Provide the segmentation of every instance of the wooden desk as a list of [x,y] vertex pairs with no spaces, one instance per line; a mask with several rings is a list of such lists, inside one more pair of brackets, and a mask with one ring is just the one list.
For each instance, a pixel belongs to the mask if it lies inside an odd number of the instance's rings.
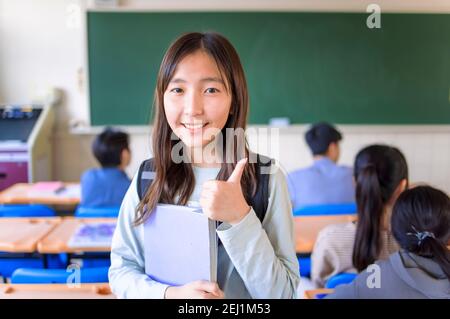
[[71,288],[65,284],[0,284],[0,299],[115,299],[115,297],[111,291],[108,283],[99,283],[95,284],[81,284],[80,287],[75,287]]
[[110,222],[114,222],[118,220],[115,218],[86,218],[82,219],[73,217],[65,217],[49,234],[40,240],[37,246],[38,252],[43,254],[66,253],[98,252],[108,252],[111,250],[111,246],[106,247],[102,246],[96,247],[86,247],[74,248],[68,246],[68,242],[75,233],[80,225],[89,223]]
[[51,217],[49,218],[0,218],[0,251],[11,252],[30,253],[36,251],[38,241],[49,233],[61,222],[61,217]]
[[331,289],[322,288],[320,289],[306,290],[305,293],[305,299],[318,299],[315,297],[319,294],[329,294],[333,292],[335,290]]
[[36,203],[36,204],[72,206],[79,204],[80,200],[79,184],[75,183],[69,183],[65,184],[66,189],[56,194],[43,192],[38,194],[38,193],[32,191],[33,184],[22,183],[18,183],[6,189],[0,193],[0,203],[7,204],[27,204]]
[[356,220],[357,215],[329,215],[325,216],[295,216],[294,221],[296,244],[296,253],[311,253],[313,249],[318,233],[325,227],[329,225],[334,224],[350,222]]

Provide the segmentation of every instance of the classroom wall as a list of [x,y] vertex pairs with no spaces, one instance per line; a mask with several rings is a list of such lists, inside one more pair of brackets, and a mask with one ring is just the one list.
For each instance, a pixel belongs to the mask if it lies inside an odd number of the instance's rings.
[[[0,0],[0,103],[25,103],[44,100],[50,87],[58,87],[64,91],[64,97],[56,107],[57,118],[54,131],[53,178],[65,181],[77,181],[82,171],[96,164],[90,150],[91,141],[99,129],[83,128],[89,121],[86,69],[85,33],[83,15],[76,14],[92,4],[88,0]],[[341,163],[351,165],[355,155],[362,146],[376,142],[394,144],[403,150],[409,162],[411,181],[428,181],[450,193],[450,126],[340,126],[345,137],[342,146]],[[365,11],[366,5],[375,1],[305,0],[301,1],[273,0],[228,1],[210,0],[186,1],[174,0],[168,1],[160,0],[144,1],[121,1],[125,9],[138,10],[208,9],[221,10],[309,10],[332,11]],[[279,161],[287,171],[310,164],[312,159],[302,137],[305,125],[280,129]],[[450,12],[450,1],[445,0],[413,1],[388,0],[375,2],[386,12]],[[134,174],[141,160],[149,156],[149,129],[139,127],[130,129],[133,160],[127,171],[130,176]],[[73,129],[77,124],[79,129]]]
[[81,25],[77,27],[71,25],[68,16],[71,4],[75,4],[80,1],[58,0],[0,0],[0,102],[13,103],[28,103],[32,101],[43,101],[50,87],[58,87],[64,90],[64,97],[62,103],[56,108],[57,116],[57,130],[65,130],[71,119],[86,119],[88,112],[86,100],[86,87],[84,82],[79,81],[79,74],[85,63],[84,56],[83,31]]

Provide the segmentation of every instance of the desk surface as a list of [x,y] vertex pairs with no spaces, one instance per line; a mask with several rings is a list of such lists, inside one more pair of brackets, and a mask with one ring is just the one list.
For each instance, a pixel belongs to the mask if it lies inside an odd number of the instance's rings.
[[18,252],[27,253],[36,251],[38,241],[52,231],[61,221],[61,217],[52,217],[50,218],[0,218],[0,251],[9,252]]
[[84,224],[104,222],[115,222],[117,218],[83,218],[65,217],[49,234],[40,240],[37,246],[38,252],[46,254],[51,253],[69,253],[92,252],[109,252],[111,248],[110,246],[86,247],[73,248],[68,246],[68,243],[70,239],[76,232],[80,225]]
[[100,299],[115,299],[115,297],[111,291],[108,283],[99,283],[95,284],[82,284],[77,287],[70,287],[66,284],[0,284],[0,299]]
[[32,188],[34,184],[18,183],[6,189],[0,193],[0,203],[7,204],[22,204],[33,203],[51,205],[68,205],[72,206],[79,204],[80,198],[79,184],[75,183],[65,183],[65,189],[57,194],[53,192],[33,192]]
[[322,288],[320,289],[306,290],[305,293],[305,299],[316,299],[316,296],[319,294],[329,294],[333,292],[335,290],[331,289]]
[[295,216],[294,219],[295,234],[296,244],[296,253],[311,253],[313,249],[318,233],[325,227],[332,224],[345,223],[350,222],[356,220],[357,216],[355,215],[328,215],[324,216]]

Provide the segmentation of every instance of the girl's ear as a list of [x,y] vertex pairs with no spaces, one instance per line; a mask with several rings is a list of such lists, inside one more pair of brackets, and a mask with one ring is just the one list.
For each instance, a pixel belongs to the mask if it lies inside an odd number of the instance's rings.
[[400,189],[401,189],[399,194],[407,189],[407,185],[408,185],[407,179],[402,179],[402,180],[399,185]]
[[395,203],[395,202],[401,193],[407,189],[407,187],[408,183],[406,179],[402,179],[396,188],[390,200],[391,204]]

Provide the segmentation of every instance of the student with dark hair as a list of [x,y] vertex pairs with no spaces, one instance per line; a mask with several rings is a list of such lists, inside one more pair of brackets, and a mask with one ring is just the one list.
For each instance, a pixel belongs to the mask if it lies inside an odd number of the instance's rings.
[[330,277],[343,272],[359,272],[378,259],[386,259],[392,253],[398,250],[398,245],[390,233],[390,218],[393,205],[398,196],[408,187],[408,170],[405,156],[396,148],[383,145],[372,145],[361,150],[356,156],[354,168],[354,176],[356,183],[357,222],[331,225],[323,229],[318,235],[312,255],[311,278],[318,287],[322,287]]
[[103,132],[96,137],[92,145],[92,150],[94,155],[100,164],[101,168],[90,169],[83,174],[81,178],[81,206],[86,207],[96,207],[119,206],[130,184],[130,180],[124,171],[130,161],[129,138],[127,133],[110,128],[106,128]]
[[429,186],[418,186],[402,193],[394,205],[391,222],[392,232],[402,250],[391,255],[388,260],[379,261],[359,274],[351,284],[339,286],[328,298],[389,298],[404,299],[435,298],[450,299],[450,252],[446,245],[450,239],[450,199],[445,193]]
[[314,164],[310,167],[291,172],[288,177],[288,185],[291,199],[294,209],[309,205],[354,203],[354,186],[350,167],[340,166],[336,164],[339,158],[340,152],[339,142],[343,139],[341,133],[335,129],[331,124],[321,122],[314,125],[306,132],[305,139],[314,157]]
[[[244,71],[237,52],[231,43],[222,35],[210,32],[202,33],[193,32],[183,34],[172,43],[164,55],[158,74],[154,102],[154,121],[152,143],[153,157],[142,163],[140,172],[154,173],[147,188],[142,187],[142,175],[136,174],[122,204],[111,247],[111,266],[109,272],[109,280],[113,293],[120,298],[166,298],[170,299],[211,298],[294,298],[299,281],[298,264],[295,252],[292,211],[284,174],[267,158],[265,162],[251,160],[252,156],[244,134],[227,137],[228,132],[245,131],[249,108],[248,91]],[[217,282],[207,281],[193,281],[180,286],[174,286],[150,277],[145,272],[145,234],[144,224],[160,203],[188,206],[194,203],[199,204],[205,216],[218,222],[216,233],[220,241],[218,247]],[[173,156],[178,145],[182,145],[182,159]]]

